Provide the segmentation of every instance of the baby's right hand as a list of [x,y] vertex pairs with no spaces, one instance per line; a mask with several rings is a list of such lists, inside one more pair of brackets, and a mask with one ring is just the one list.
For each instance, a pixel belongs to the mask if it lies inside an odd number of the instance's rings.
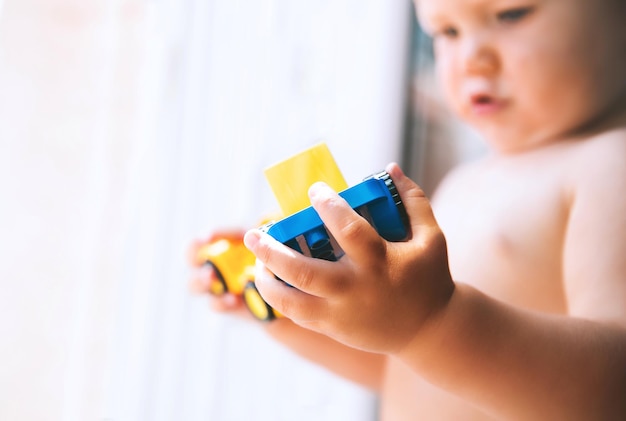
[[210,305],[213,310],[219,312],[236,314],[246,318],[250,318],[250,313],[245,307],[241,296],[228,293],[217,295],[211,293],[214,289],[215,284],[221,282],[212,266],[199,257],[199,250],[210,243],[222,239],[226,239],[234,241],[242,241],[245,230],[234,229],[232,230],[223,230],[215,231],[205,238],[193,240],[188,249],[187,256],[188,263],[191,268],[191,274],[189,283],[189,287],[192,292],[199,295],[205,294],[209,296]]

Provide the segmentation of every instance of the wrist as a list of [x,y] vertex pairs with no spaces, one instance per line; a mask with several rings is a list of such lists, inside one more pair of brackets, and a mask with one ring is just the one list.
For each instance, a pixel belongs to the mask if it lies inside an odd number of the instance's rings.
[[466,317],[469,309],[474,301],[476,290],[466,284],[454,283],[446,302],[430,314],[411,340],[394,355],[425,377],[430,377],[430,373],[436,374],[448,360],[454,360],[456,354],[461,351],[458,348],[462,337],[469,333],[468,325],[470,318]]

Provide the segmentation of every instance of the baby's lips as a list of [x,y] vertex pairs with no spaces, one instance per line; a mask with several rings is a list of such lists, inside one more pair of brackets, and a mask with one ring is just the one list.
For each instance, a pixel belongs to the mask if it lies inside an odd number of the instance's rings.
[[491,95],[482,93],[475,93],[477,94],[472,94],[470,97],[470,102],[473,104],[486,104],[490,103],[494,101],[494,99]]

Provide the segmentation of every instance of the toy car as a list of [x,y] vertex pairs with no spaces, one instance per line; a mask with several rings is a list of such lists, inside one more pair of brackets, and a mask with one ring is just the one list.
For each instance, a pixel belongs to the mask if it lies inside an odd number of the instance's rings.
[[214,295],[219,296],[227,293],[242,296],[245,304],[256,319],[269,321],[279,315],[263,300],[254,286],[255,256],[245,247],[241,238],[231,237],[218,238],[199,248],[196,255],[197,262],[211,267],[215,275],[215,280],[211,283],[209,292]]
[[[339,193],[353,209],[368,221],[382,237],[389,241],[401,241],[407,238],[409,233],[408,216],[395,185],[388,174],[383,171],[369,177],[358,184]],[[281,316],[263,300],[254,285],[254,256],[241,244],[223,239],[202,248],[200,254],[205,261],[213,267],[220,281],[210,292],[218,295],[227,292],[235,294],[242,294],[246,306],[257,319],[268,321]],[[328,232],[319,216],[311,206],[280,220],[263,225],[261,229],[279,241],[305,255],[332,261],[339,260],[344,253],[332,236]]]

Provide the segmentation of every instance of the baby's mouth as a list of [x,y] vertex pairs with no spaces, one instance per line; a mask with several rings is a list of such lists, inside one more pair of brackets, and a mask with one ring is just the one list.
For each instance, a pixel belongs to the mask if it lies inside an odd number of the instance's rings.
[[483,94],[472,95],[471,100],[472,104],[477,105],[487,105],[492,103],[494,99],[490,96],[485,94]]
[[470,96],[470,105],[473,112],[480,115],[489,114],[493,113],[497,111],[503,106],[503,102],[492,96],[484,93],[475,94]]

